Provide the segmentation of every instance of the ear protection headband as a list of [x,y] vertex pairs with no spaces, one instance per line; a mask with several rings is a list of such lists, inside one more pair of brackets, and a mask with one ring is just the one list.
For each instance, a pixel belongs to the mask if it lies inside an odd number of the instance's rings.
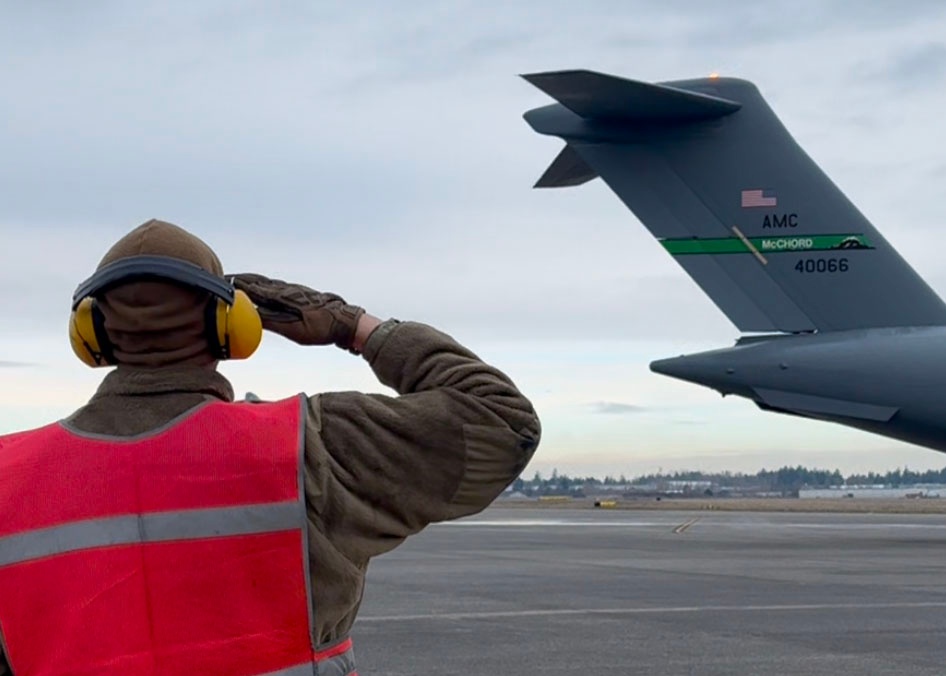
[[69,336],[72,349],[82,362],[92,367],[115,365],[117,361],[104,327],[104,317],[95,300],[97,295],[112,286],[140,279],[153,278],[175,281],[207,291],[212,295],[206,307],[205,321],[208,343],[216,359],[246,359],[254,353],[262,339],[262,323],[254,304],[244,292],[236,289],[229,281],[216,276],[189,262],[165,256],[142,255],[122,259],[105,266],[79,285],[73,296],[69,324]]

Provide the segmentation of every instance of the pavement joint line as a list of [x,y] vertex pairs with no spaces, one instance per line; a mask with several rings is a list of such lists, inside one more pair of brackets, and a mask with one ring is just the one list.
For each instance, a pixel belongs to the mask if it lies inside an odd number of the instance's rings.
[[465,620],[527,617],[532,616],[607,615],[635,615],[714,612],[763,612],[860,609],[882,610],[887,609],[946,608],[946,601],[930,602],[877,603],[799,604],[723,606],[681,606],[624,608],[548,609],[446,613],[413,614],[359,617],[355,623],[436,620]]

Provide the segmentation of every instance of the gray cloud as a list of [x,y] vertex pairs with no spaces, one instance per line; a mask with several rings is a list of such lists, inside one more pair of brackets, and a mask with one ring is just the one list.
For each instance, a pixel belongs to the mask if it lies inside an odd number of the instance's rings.
[[597,414],[616,415],[624,415],[641,413],[649,409],[645,407],[618,402],[601,401],[591,404],[592,411]]
[[941,80],[946,72],[946,46],[941,42],[931,42],[916,47],[900,55],[888,69],[887,73],[895,81],[904,82],[908,81],[914,84],[934,85]]
[[36,364],[30,362],[16,361],[4,360],[0,360],[0,368],[18,368],[35,366]]
[[883,53],[876,55],[857,64],[851,70],[852,77],[883,85],[897,92],[911,92],[939,86],[946,75],[946,45],[937,40],[908,46],[890,53]]
[[[674,2],[662,2],[655,12],[652,6],[633,7],[634,11],[642,14],[642,20],[625,26],[620,22],[614,22],[621,28],[613,31],[607,41],[607,45],[622,49],[645,47],[652,49],[669,46],[675,49],[700,49],[709,58],[745,50],[757,55],[759,51],[787,49],[803,51],[813,42],[821,40],[839,41],[849,36],[865,35],[876,32],[880,37],[902,27],[916,26],[923,30],[923,23],[943,17],[943,4],[934,0],[923,0],[907,4],[857,2],[846,0],[800,3],[793,0],[775,0],[761,4],[738,7],[725,1],[695,3],[678,0]],[[618,14],[631,7],[627,3],[611,10]]]

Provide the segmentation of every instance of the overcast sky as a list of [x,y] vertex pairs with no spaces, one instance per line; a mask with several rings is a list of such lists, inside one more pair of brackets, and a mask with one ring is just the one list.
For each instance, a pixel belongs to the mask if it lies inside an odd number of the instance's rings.
[[[72,358],[66,334],[70,295],[115,240],[152,216],[182,225],[210,243],[230,271],[252,270],[336,292],[378,315],[425,321],[447,332],[511,375],[541,413],[545,437],[529,470],[638,474],[682,468],[748,471],[799,463],[849,471],[946,466],[943,454],[844,428],[760,412],[752,403],[654,374],[647,367],[653,359],[730,345],[739,333],[600,180],[565,190],[530,188],[562,146],[561,140],[535,134],[521,118],[526,110],[552,102],[518,74],[580,67],[651,82],[719,74],[752,79],[798,141],[938,293],[946,296],[946,274],[937,248],[946,165],[939,139],[946,135],[946,6],[939,2],[569,2],[315,3],[311,2],[17,3],[0,1],[0,289],[0,379],[0,434],[62,417],[86,401],[103,375]],[[338,350],[299,347],[269,335],[253,360],[222,366],[240,396],[249,389],[264,397],[352,388],[383,392],[365,363]]]

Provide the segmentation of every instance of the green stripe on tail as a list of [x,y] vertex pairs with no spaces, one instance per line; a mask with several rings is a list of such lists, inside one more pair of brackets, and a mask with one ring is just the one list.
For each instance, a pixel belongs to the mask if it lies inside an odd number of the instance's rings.
[[[826,235],[766,237],[749,238],[749,242],[762,254],[790,252],[835,250],[868,249],[874,248],[863,234],[843,234],[841,235]],[[705,239],[689,238],[663,239],[661,243],[671,255],[707,254],[728,254],[751,253],[749,247],[738,236],[729,238],[709,238]]]

